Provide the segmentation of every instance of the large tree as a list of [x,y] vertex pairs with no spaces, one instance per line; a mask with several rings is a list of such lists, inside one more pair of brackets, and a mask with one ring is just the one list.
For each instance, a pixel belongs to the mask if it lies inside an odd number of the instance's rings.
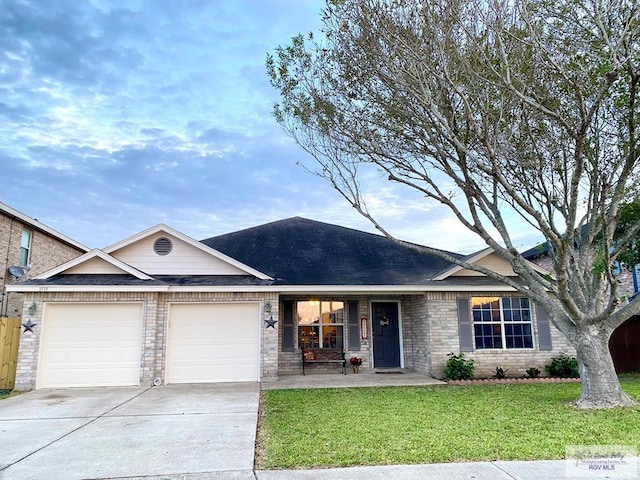
[[[271,81],[282,97],[274,112],[278,122],[317,162],[314,172],[331,183],[344,198],[384,234],[398,242],[365,204],[366,180],[361,173],[374,165],[389,181],[415,191],[449,208],[460,222],[512,265],[525,284],[478,266],[467,264],[434,249],[424,249],[467,268],[479,271],[512,287],[547,308],[551,320],[576,349],[583,388],[576,405],[587,409],[635,404],[620,387],[607,343],[614,329],[640,310],[640,299],[622,306],[611,266],[633,241],[640,225],[626,222],[622,234],[618,225],[621,206],[637,195],[639,143],[640,14],[635,0],[328,0],[324,10],[322,34],[294,37],[289,45],[279,47],[266,61]],[[553,277],[539,275],[520,254],[513,239],[513,215],[543,234],[553,266]]]

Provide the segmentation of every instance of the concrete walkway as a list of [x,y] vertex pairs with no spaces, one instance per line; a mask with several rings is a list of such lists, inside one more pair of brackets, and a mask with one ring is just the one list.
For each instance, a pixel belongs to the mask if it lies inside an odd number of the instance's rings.
[[263,390],[278,389],[321,388],[377,387],[394,386],[411,386],[442,385],[446,383],[439,380],[412,372],[399,370],[381,371],[377,373],[373,371],[368,371],[354,375],[349,369],[347,376],[340,373],[310,373],[306,375],[296,374],[279,376],[277,381],[271,382],[264,382],[260,385]]
[[[505,462],[501,461],[491,462],[460,463],[396,466],[359,467],[347,468],[283,471],[256,471],[256,479],[263,480],[399,480],[561,480],[595,480],[614,479],[634,480],[638,478],[637,471],[629,475],[616,476],[614,472],[608,473],[591,472],[583,468],[584,475],[567,467],[565,460],[556,461],[533,461],[529,462],[521,461]],[[637,459],[633,459],[632,462],[637,463]]]

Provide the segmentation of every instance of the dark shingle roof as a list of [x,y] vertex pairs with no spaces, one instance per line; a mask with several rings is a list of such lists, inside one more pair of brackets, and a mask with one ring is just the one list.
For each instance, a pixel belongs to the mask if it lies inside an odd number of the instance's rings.
[[[550,249],[550,245],[548,241],[545,241],[521,253],[522,257],[530,261],[532,261],[538,258],[546,257],[549,253]],[[582,237],[587,235],[589,227],[589,225],[583,225],[576,228],[575,233],[578,238]],[[574,242],[574,248],[579,249],[579,244]]]
[[144,285],[148,286],[155,285],[163,285],[163,282],[153,279],[149,280],[139,279],[132,275],[126,274],[60,274],[44,279],[32,279],[21,283],[24,285],[88,285],[115,286],[130,285],[135,286]]
[[[152,286],[178,285],[239,286],[300,285],[427,285],[438,274],[453,265],[439,257],[391,241],[382,236],[302,218],[295,217],[207,239],[203,243],[253,268],[274,278],[274,280],[262,280],[252,275],[155,275],[149,280],[142,280],[127,274],[59,274],[43,280],[26,280],[23,285]],[[449,253],[454,257],[463,258],[459,254]]]
[[88,285],[111,286],[151,286],[184,285],[229,286],[262,285],[270,285],[272,281],[259,279],[250,275],[157,275],[151,280],[138,279],[132,275],[124,274],[59,274],[46,279],[33,279],[23,282],[24,285]]
[[[450,267],[450,263],[436,256],[424,253],[408,247],[399,245],[382,236],[302,218],[294,217],[203,240],[205,244],[245,264],[274,278],[276,285],[417,285],[426,283],[438,273]],[[461,256],[452,253],[456,258]]]

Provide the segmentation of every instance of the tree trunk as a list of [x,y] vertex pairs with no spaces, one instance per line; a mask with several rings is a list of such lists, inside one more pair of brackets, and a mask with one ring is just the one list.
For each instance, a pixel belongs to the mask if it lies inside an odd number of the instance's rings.
[[[608,344],[610,335],[591,331],[578,334],[573,342],[576,349],[578,364],[581,380],[581,397],[575,402],[579,408],[590,409],[610,408],[636,405],[637,403],[623,391],[616,373]],[[589,329],[595,329],[592,325]]]

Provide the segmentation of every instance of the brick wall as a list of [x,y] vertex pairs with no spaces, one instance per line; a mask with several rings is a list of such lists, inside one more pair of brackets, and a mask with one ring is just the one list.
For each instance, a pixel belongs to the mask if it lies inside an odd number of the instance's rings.
[[[428,349],[431,363],[430,374],[438,378],[442,377],[448,353],[460,353],[457,313],[457,299],[475,296],[496,296],[496,292],[475,292],[471,295],[452,293],[429,292],[426,296],[427,302],[427,322],[430,328]],[[538,367],[544,374],[544,366],[550,362],[551,357],[555,356],[562,352],[575,355],[575,351],[566,338],[555,328],[551,326],[552,343],[553,351],[539,351],[537,343],[538,333],[536,313],[533,308],[533,319],[534,349],[492,350],[476,350],[472,352],[465,352],[465,357],[475,360],[475,374],[479,377],[489,377],[495,373],[495,368],[499,366],[504,369],[509,369],[508,376],[525,376],[525,370],[533,366]]]
[[424,294],[417,296],[405,296],[402,300],[403,334],[405,361],[405,368],[427,375],[431,375],[431,356],[429,353],[431,325],[429,323],[427,316],[428,305]]
[[[261,327],[261,381],[275,380],[278,374],[302,373],[301,351],[282,352],[282,310],[277,293],[52,293],[32,293],[25,299],[23,315],[27,315],[28,307],[34,300],[39,308],[32,320],[39,324],[33,333],[21,333],[16,389],[25,390],[35,386],[42,318],[43,302],[142,302],[144,319],[142,355],[140,369],[140,385],[149,385],[156,376],[164,380],[165,372],[168,304],[179,302],[214,302],[247,301],[270,302],[272,306],[270,315],[279,320],[275,329]],[[421,295],[391,296],[346,296],[342,294],[314,296],[313,300],[358,300],[358,318],[367,317],[369,338],[361,340],[361,351],[346,351],[346,359],[356,355],[363,359],[363,371],[373,367],[370,306],[371,301],[399,301],[403,341],[404,367],[430,376],[441,377],[449,352],[459,353],[457,298],[471,296],[466,294],[430,292]],[[552,327],[553,351],[545,352],[537,350],[484,350],[467,353],[467,357],[475,360],[477,376],[491,376],[497,366],[510,370],[509,375],[521,376],[528,367],[535,366],[543,370],[550,358],[561,352],[574,353],[572,348],[562,334]],[[284,296],[280,300],[309,300],[310,296]],[[337,367],[330,365],[316,365],[320,370],[335,371]],[[494,296],[491,292],[477,292],[472,296]],[[537,326],[534,309],[534,335],[537,343]],[[348,346],[348,329],[345,322],[345,347]]]
[[[59,241],[47,234],[33,229],[19,221],[0,212],[0,257],[2,261],[2,269],[0,273],[0,281],[2,285],[16,283],[17,280],[8,273],[7,268],[19,264],[19,258],[22,232],[25,227],[31,231],[32,235],[29,262],[34,267],[30,270],[25,270],[26,274],[20,281],[27,280],[36,276],[83,254],[84,252]],[[23,294],[14,292],[6,293],[3,287],[0,293],[0,315],[18,316],[22,314]]]
[[[25,298],[23,315],[27,317],[29,304],[36,302],[38,312],[30,318],[39,325],[34,328],[34,332],[21,333],[15,390],[29,390],[35,387],[38,363],[38,353],[42,324],[42,314],[46,302],[98,302],[102,303],[115,302],[141,302],[143,306],[143,340],[140,370],[140,385],[150,385],[155,377],[165,379],[166,342],[168,319],[168,307],[170,303],[190,302],[247,302],[254,301],[261,302],[260,313],[263,320],[263,305],[268,300],[272,306],[271,315],[278,318],[277,293],[207,293],[203,292],[193,293],[168,293],[145,292],[59,293],[31,293]],[[262,322],[260,327],[261,343],[261,381],[270,381],[277,378],[278,366],[278,323],[275,329],[266,329]]]

